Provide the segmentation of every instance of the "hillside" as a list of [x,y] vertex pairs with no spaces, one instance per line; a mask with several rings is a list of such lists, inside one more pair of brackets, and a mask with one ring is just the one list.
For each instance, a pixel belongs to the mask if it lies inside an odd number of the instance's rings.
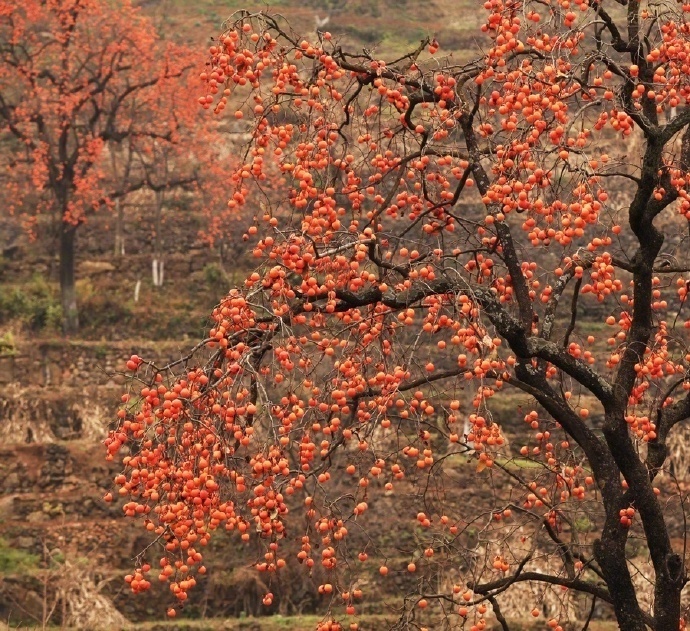
[[191,42],[204,43],[216,35],[223,22],[236,11],[245,10],[252,12],[268,9],[285,18],[295,31],[301,33],[312,33],[317,29],[331,32],[343,45],[353,49],[368,48],[385,58],[403,54],[427,36],[435,36],[441,44],[442,50],[461,59],[474,56],[477,50],[477,33],[482,21],[482,14],[466,1],[432,0],[422,3],[411,0],[345,0],[341,2],[333,0],[307,0],[303,3],[292,0],[270,0],[266,2],[242,2],[238,0],[213,1],[203,0],[192,5],[184,0],[144,0],[138,4],[163,25],[163,29],[169,36]]

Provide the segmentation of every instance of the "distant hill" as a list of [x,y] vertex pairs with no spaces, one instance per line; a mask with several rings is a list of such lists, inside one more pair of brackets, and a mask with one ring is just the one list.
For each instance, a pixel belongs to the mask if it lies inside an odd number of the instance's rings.
[[223,21],[239,10],[257,11],[268,9],[285,17],[296,32],[307,35],[312,34],[318,28],[329,31],[348,47],[355,50],[363,48],[376,51],[381,57],[388,58],[403,54],[426,36],[435,36],[441,45],[441,51],[464,59],[475,55],[479,49],[477,36],[485,14],[481,4],[462,0],[428,0],[424,2],[413,0],[271,0],[262,3],[255,0],[144,0],[138,3],[146,13],[154,17],[166,36],[195,44],[203,44],[220,31]]

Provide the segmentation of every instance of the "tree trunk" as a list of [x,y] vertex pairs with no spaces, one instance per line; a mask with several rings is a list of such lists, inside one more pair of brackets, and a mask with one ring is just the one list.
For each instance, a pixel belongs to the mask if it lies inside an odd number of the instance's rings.
[[[112,145],[110,153],[112,170],[115,182],[119,182],[118,186],[124,191],[127,189],[132,163],[132,150],[131,143],[128,143],[128,150],[126,159],[122,168],[122,173],[118,173],[118,157],[122,155],[123,143],[118,143]],[[115,224],[114,247],[114,256],[120,257],[125,255],[124,214],[124,199],[117,196],[114,201],[115,203]]]
[[162,213],[164,201],[164,190],[156,191],[155,198],[154,232],[153,247],[152,274],[152,279],[154,287],[162,287],[164,280],[164,265],[162,249],[163,249],[162,236]]
[[164,282],[164,261],[154,258],[152,261],[152,282],[154,287],[162,287]]
[[75,244],[77,227],[62,221],[60,229],[60,279],[61,301],[63,321],[63,332],[68,335],[77,333],[79,326],[75,280]]
[[612,537],[610,533],[605,532],[602,540],[594,541],[594,555],[601,568],[607,586],[612,597],[615,615],[621,631],[646,631],[647,627],[642,618],[637,602],[636,595],[627,566],[625,552],[625,542]]
[[115,201],[115,228],[114,251],[114,255],[117,257],[121,257],[125,255],[124,219],[124,209],[120,199],[118,197]]

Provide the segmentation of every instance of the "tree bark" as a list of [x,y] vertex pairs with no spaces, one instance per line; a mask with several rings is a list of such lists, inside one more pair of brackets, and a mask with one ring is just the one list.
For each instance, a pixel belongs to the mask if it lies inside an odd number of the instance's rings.
[[115,227],[114,250],[114,255],[117,257],[121,257],[125,255],[124,219],[124,210],[120,198],[115,198]]
[[61,221],[60,234],[60,266],[59,273],[63,322],[63,332],[68,335],[78,333],[79,325],[75,279],[75,246],[77,226]]

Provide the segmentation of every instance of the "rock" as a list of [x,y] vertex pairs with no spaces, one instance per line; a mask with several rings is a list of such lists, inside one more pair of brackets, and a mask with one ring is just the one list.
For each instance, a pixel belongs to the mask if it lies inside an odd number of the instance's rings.
[[19,490],[21,485],[19,475],[15,472],[11,472],[5,476],[2,486],[4,492],[15,492]]
[[0,356],[0,384],[12,383],[15,379],[15,359],[13,355]]
[[46,454],[45,461],[41,469],[38,484],[43,489],[60,487],[69,473],[69,452],[67,448],[61,445],[51,443],[46,446]]
[[21,536],[16,539],[16,547],[23,549],[33,549],[36,543],[34,538],[26,536]]
[[33,511],[26,516],[26,521],[33,523],[39,523],[45,521],[45,514],[41,511]]
[[87,261],[80,262],[78,269],[79,273],[83,275],[96,275],[108,272],[112,272],[116,270],[114,265],[106,261]]

